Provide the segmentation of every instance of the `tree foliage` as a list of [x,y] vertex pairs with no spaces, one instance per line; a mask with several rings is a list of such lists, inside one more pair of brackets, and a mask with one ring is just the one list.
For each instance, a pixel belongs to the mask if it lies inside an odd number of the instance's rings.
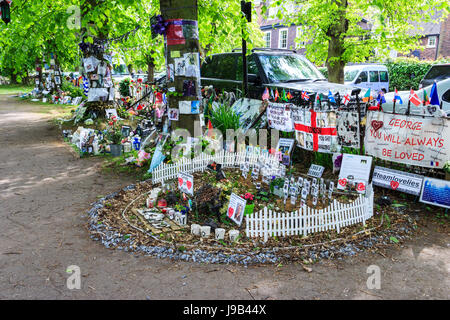
[[70,15],[67,11],[69,7],[73,6],[76,1],[66,0],[47,0],[35,1],[17,0],[12,3],[11,13],[12,17],[11,22],[7,25],[0,23],[0,74],[16,79],[20,82],[29,72],[35,69],[36,58],[40,59],[45,58],[48,62],[50,53],[54,53],[57,56],[59,64],[64,68],[69,68],[78,63],[77,54],[77,42],[76,35],[67,25],[67,21]]
[[[93,43],[94,37],[116,38],[138,27],[138,31],[122,41],[110,41],[110,48],[124,59],[127,64],[132,64],[139,68],[143,68],[153,62],[158,70],[162,70],[164,65],[164,41],[162,35],[152,39],[150,17],[159,13],[159,0],[42,0],[38,1],[14,0],[11,9],[11,22],[7,25],[0,21],[0,74],[20,81],[35,69],[36,59],[47,58],[51,52],[56,55],[63,70],[74,71],[80,63],[81,55],[78,45],[81,39],[81,30],[86,29],[85,41]],[[227,51],[241,46],[242,28],[244,28],[244,36],[248,41],[249,49],[262,43],[262,35],[256,22],[246,24],[240,13],[240,2],[233,0],[198,0],[200,44],[204,54],[208,54]]]
[[[268,7],[281,8],[277,13],[277,18],[284,20],[286,24],[292,23],[303,26],[303,34],[297,38],[297,42],[304,41],[308,43],[306,47],[307,57],[318,65],[326,63],[330,80],[336,82],[343,82],[343,68],[347,62],[364,62],[376,52],[380,58],[387,56],[392,49],[402,53],[406,53],[421,46],[418,42],[419,37],[417,23],[424,22],[439,21],[433,15],[436,10],[443,12],[440,19],[444,19],[449,13],[449,3],[445,0],[282,0],[277,0],[263,6],[263,13],[268,12]],[[364,27],[363,18],[371,25],[370,29]]]

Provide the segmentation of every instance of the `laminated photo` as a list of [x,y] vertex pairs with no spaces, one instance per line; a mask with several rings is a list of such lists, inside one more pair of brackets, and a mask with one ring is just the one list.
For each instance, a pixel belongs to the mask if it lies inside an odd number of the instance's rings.
[[183,83],[183,96],[186,97],[197,96],[196,83],[195,81],[191,80],[184,80]]
[[[174,82],[174,64],[168,64],[167,72],[167,76],[168,82]],[[175,88],[169,88],[169,91],[174,92],[175,90]],[[172,89],[174,90],[171,90]]]
[[242,222],[244,214],[244,212],[246,204],[246,200],[240,197],[234,193],[232,193],[230,197],[230,200],[227,211],[227,216],[238,225],[240,226]]
[[174,75],[177,76],[185,76],[185,62],[184,58],[175,58],[174,61]]
[[359,117],[358,112],[341,111],[337,111],[337,126],[338,142],[340,146],[350,147],[358,149],[360,146],[360,134]]
[[187,173],[179,172],[178,175],[178,187],[180,191],[190,195],[193,196],[194,192],[194,179],[192,175]]
[[99,60],[93,56],[90,56],[90,57],[83,59],[83,63],[85,72],[94,72],[97,68],[100,62],[100,60]]
[[175,108],[169,108],[169,120],[175,121],[179,121],[179,110]]
[[200,78],[200,64],[199,53],[186,53],[184,54],[185,70],[185,76],[187,77]]

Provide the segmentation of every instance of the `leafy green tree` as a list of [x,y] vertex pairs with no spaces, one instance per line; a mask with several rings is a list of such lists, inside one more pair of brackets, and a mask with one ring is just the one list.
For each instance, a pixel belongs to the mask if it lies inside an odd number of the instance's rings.
[[[162,70],[165,64],[163,36],[159,36],[153,39],[151,33],[150,17],[159,13],[159,0],[42,0],[38,1],[14,0],[11,9],[11,22],[7,25],[0,21],[0,74],[20,82],[35,70],[36,61],[41,61],[51,53],[55,54],[63,70],[75,70],[80,64],[81,52],[78,45],[83,37],[85,42],[92,43],[95,38],[112,39],[137,28],[137,32],[120,41],[111,41],[109,49],[123,55],[126,61],[140,68],[154,64],[156,70]],[[241,46],[242,33],[247,40],[249,49],[262,44],[262,34],[254,18],[252,23],[244,23],[240,11],[240,2],[235,0],[198,0],[199,36],[202,55],[227,51]]]
[[0,23],[0,64],[0,71],[2,75],[10,77],[13,82],[22,82],[35,68],[36,61],[40,61],[51,53],[55,53],[60,65],[64,68],[72,68],[78,64],[76,35],[67,25],[67,21],[70,15],[67,10],[70,6],[74,5],[75,1],[67,0],[45,0],[37,1],[17,0],[12,3],[11,14],[11,22],[7,25]]
[[[348,62],[361,62],[365,61],[376,52],[380,57],[387,56],[390,50],[395,50],[403,54],[419,47],[418,39],[420,35],[412,35],[417,26],[414,22],[429,22],[435,20],[433,13],[437,10],[442,11],[441,20],[449,14],[449,3],[445,0],[276,0],[265,4],[262,8],[262,13],[266,15],[268,7],[280,8],[277,13],[277,18],[284,20],[286,24],[292,23],[303,26],[303,33],[297,40],[311,42],[306,46],[308,58],[317,64],[326,64],[330,81],[334,82],[343,83],[344,79],[343,69]],[[372,27],[370,31],[363,27],[361,22],[364,17]]]

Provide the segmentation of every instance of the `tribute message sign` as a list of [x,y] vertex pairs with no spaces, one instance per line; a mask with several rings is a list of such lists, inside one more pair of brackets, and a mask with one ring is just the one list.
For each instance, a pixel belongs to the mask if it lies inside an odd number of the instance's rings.
[[449,159],[450,143],[450,131],[449,120],[444,118],[426,118],[415,116],[408,116],[378,112],[368,112],[365,139],[365,147],[366,153],[373,156],[381,159],[413,165],[432,168],[442,168],[445,162]]

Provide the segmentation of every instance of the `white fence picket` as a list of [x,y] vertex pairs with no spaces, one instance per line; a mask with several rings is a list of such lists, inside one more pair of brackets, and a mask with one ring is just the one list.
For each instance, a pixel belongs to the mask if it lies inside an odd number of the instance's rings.
[[331,202],[329,206],[320,210],[306,206],[299,209],[293,212],[274,212],[265,208],[246,217],[246,235],[249,237],[259,237],[264,238],[264,242],[268,241],[268,237],[279,236],[304,235],[331,230],[335,230],[339,233],[343,227],[361,223],[365,225],[365,221],[373,216],[373,193],[366,196],[361,195],[353,202],[349,204],[344,204],[335,200]]

